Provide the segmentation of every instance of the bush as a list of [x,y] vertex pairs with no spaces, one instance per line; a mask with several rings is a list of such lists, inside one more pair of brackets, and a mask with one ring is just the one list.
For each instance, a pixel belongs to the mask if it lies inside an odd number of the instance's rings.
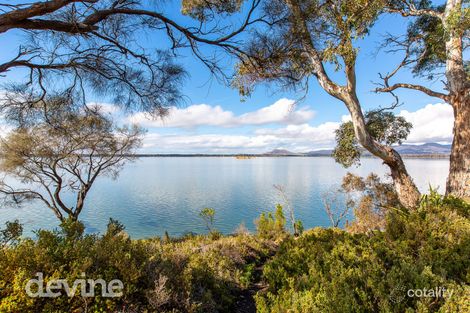
[[[365,178],[360,177],[350,173],[348,173],[343,179],[341,190],[343,193],[348,194],[347,206],[353,207],[354,216],[354,220],[347,223],[346,228],[350,233],[367,233],[384,230],[386,222],[386,216],[390,208],[395,208],[400,207],[398,196],[395,190],[393,183],[388,182],[384,182],[375,174],[371,173]],[[360,195],[356,197],[350,195]]]
[[[297,239],[290,238],[282,244],[276,256],[265,266],[263,276],[269,286],[268,292],[260,293],[255,297],[259,313],[293,312],[437,312],[459,312],[454,308],[463,308],[467,304],[470,280],[470,221],[468,217],[469,207],[465,202],[452,198],[445,198],[432,194],[424,198],[419,209],[412,211],[401,209],[389,210],[384,231],[377,231],[367,234],[353,234],[337,229],[325,229],[317,228],[306,232]],[[411,289],[435,288],[442,287],[455,292],[455,298],[419,298],[406,296],[406,290]]]
[[13,245],[17,243],[23,232],[23,228],[21,224],[20,224],[18,220],[16,220],[12,222],[6,222],[5,225],[5,229],[1,230],[0,231],[0,246]]
[[285,225],[286,223],[286,219],[284,215],[283,208],[279,203],[275,210],[274,215],[270,212],[266,213],[262,213],[258,219],[255,222],[257,229],[257,233],[259,237],[267,239],[275,239],[281,236],[286,235]]
[[[36,240],[28,239],[20,240],[16,246],[11,245],[0,249],[0,312],[82,312],[85,306],[89,312],[216,312],[233,310],[236,297],[249,283],[254,266],[266,258],[275,247],[269,242],[247,234],[217,239],[195,235],[179,240],[170,239],[163,241],[158,238],[142,240],[131,240],[120,223],[111,219],[106,232],[102,235],[85,235],[82,223],[68,221],[55,231],[38,231]],[[123,282],[124,288],[122,298],[103,298],[99,289],[96,297],[83,298],[78,295],[70,299],[65,295],[55,298],[31,298],[26,295],[25,288],[27,281],[35,277],[38,272],[43,273],[45,283],[53,279],[66,279],[71,286],[74,280],[83,278],[82,273],[86,273],[86,279],[96,279],[101,278],[108,282],[114,279],[119,279]]]
[[[263,279],[267,287],[255,295],[258,313],[361,312],[467,312],[470,294],[470,204],[456,198],[442,196],[433,191],[424,197],[419,208],[411,211],[401,208],[388,208],[380,227],[368,227],[366,232],[350,232],[335,228],[328,229],[320,228],[311,229],[296,238],[286,231],[282,206],[278,205],[274,213],[262,214],[257,221],[257,235],[251,235],[243,229],[233,236],[223,236],[213,230],[207,237],[191,233],[179,238],[171,238],[168,234],[162,239],[131,240],[119,222],[111,219],[104,235],[84,234],[84,225],[78,222],[66,221],[55,231],[38,231],[36,240],[20,238],[22,227],[17,223],[8,223],[5,230],[0,230],[1,239],[8,243],[0,246],[0,312],[83,312],[85,307],[87,312],[234,312],[239,304],[240,295],[250,294],[247,290],[259,285],[259,267],[264,264]],[[56,298],[29,298],[25,292],[25,284],[39,272],[43,273],[45,282],[55,279],[66,279],[70,285],[85,272],[87,279],[122,280],[124,287],[122,298],[111,298],[98,297],[88,298],[63,296]],[[438,287],[453,291],[452,297],[419,298],[406,296],[407,289],[428,289]]]

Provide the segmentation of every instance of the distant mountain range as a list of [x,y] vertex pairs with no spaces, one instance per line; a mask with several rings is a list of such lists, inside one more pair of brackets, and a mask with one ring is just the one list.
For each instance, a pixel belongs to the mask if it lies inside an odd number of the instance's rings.
[[412,145],[404,144],[400,146],[395,147],[396,150],[401,154],[440,154],[449,155],[451,151],[451,145],[446,145],[435,143],[424,143],[426,144],[418,145]]
[[[416,145],[404,144],[399,146],[395,146],[394,149],[398,152],[403,155],[415,155],[419,156],[432,155],[442,156],[449,155],[451,151],[451,145],[442,144],[436,143],[424,143],[426,144]],[[263,155],[278,156],[330,156],[333,150],[331,149],[321,150],[317,150],[301,153],[292,152],[284,149],[275,149],[271,151],[263,154]],[[371,155],[367,151],[363,153],[366,155]]]

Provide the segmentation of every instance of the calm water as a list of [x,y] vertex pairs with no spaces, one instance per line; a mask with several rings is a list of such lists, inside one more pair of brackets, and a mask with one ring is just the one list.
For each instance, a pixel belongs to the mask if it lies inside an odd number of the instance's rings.
[[[246,160],[238,160],[234,158],[195,158],[187,157],[167,158],[143,158],[127,165],[117,180],[102,178],[94,184],[81,217],[90,232],[99,232],[105,229],[108,219],[112,217],[122,222],[131,236],[137,238],[161,235],[167,230],[172,235],[179,235],[185,232],[205,232],[204,226],[198,215],[199,210],[205,207],[212,207],[216,209],[216,228],[225,233],[231,233],[240,223],[244,223],[248,229],[254,229],[254,220],[261,212],[272,210],[276,203],[283,202],[272,184],[283,185],[292,205],[295,209],[296,217],[301,219],[306,227],[330,225],[323,210],[322,196],[326,191],[338,186],[343,176],[347,171],[328,157],[255,158]],[[40,228],[55,228],[58,224],[53,213],[39,203],[34,203],[18,208],[0,207],[0,224],[8,220],[18,219],[24,224],[26,235],[31,235],[33,230]],[[445,186],[445,181],[448,168],[448,160],[440,160],[405,159],[409,171],[422,191],[426,191],[430,185],[441,188]],[[378,159],[363,159],[361,167],[349,170],[362,176],[372,172],[382,175],[388,172]]]

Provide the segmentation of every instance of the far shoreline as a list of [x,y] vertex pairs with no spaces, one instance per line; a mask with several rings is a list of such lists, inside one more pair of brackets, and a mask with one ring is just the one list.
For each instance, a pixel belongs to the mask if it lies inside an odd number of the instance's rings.
[[[133,154],[128,157],[141,158],[147,158],[152,157],[156,158],[161,157],[210,157],[231,158],[248,159],[264,157],[324,157],[332,157],[331,155],[321,154],[315,154],[311,155],[303,154]],[[409,159],[449,159],[451,155],[447,154],[400,154],[402,158]],[[367,158],[376,158],[374,155],[365,155],[361,156]]]

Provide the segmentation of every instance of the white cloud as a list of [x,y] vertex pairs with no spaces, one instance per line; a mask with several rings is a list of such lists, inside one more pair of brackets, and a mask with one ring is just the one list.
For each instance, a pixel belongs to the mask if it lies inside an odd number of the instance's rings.
[[[453,122],[454,120],[452,107],[445,103],[438,103],[436,104],[429,104],[422,108],[411,112],[407,110],[403,110],[398,113],[398,115],[404,117],[407,121],[412,123],[413,127],[405,143],[415,144],[415,143],[438,142],[452,142],[452,136]],[[342,122],[351,121],[351,115],[343,115],[341,119]]]
[[287,149],[294,152],[303,152],[315,149],[328,148],[334,144],[334,130],[338,127],[339,123],[328,122],[314,127],[307,124],[297,125],[289,125],[283,128],[277,129],[263,129],[257,130],[254,134],[244,135],[204,134],[173,134],[167,135],[152,133],[147,136],[144,141],[144,150],[147,151],[169,153],[185,153],[189,152],[214,153],[256,153],[265,152],[277,148]]
[[149,134],[144,141],[144,149],[150,149],[158,151],[175,152],[200,151],[204,152],[219,151],[229,151],[233,149],[237,150],[242,149],[246,151],[263,148],[268,146],[277,140],[272,136],[257,136],[235,135],[204,134],[200,135],[171,135]]
[[350,114],[348,115],[342,115],[341,120],[344,124],[345,123],[353,120],[352,119],[352,118]]
[[[151,130],[145,137],[142,152],[149,153],[258,153],[267,151],[277,148],[287,149],[294,152],[303,152],[334,147],[334,132],[342,122],[350,121],[350,115],[343,115],[338,122],[326,122],[316,126],[307,123],[314,117],[314,112],[306,108],[296,108],[294,100],[280,99],[271,105],[254,111],[238,115],[219,106],[210,106],[205,104],[193,105],[183,109],[173,108],[171,116],[162,122],[148,119],[142,114],[136,114],[124,121],[129,122],[137,122]],[[402,116],[412,123],[413,127],[406,143],[443,142],[452,142],[453,112],[450,105],[441,103],[427,105],[415,111],[403,110],[397,114]],[[104,112],[123,118],[124,116],[117,106],[105,103],[94,103],[101,107]],[[205,125],[223,127],[233,127],[228,134],[226,130],[203,133],[194,128]],[[246,125],[266,125],[269,124],[285,124],[274,128],[270,126],[265,126],[252,132],[235,128]],[[0,137],[8,133],[11,127],[5,123],[0,123]],[[160,132],[165,126],[171,129]]]
[[275,136],[278,138],[285,138],[303,140],[309,140],[316,143],[332,144],[335,136],[334,131],[339,127],[340,123],[334,122],[327,122],[316,126],[311,126],[307,124],[295,125],[289,125],[284,128],[276,129],[258,129],[255,133],[259,135],[270,135]]
[[438,142],[452,142],[452,136],[453,122],[454,120],[452,107],[450,105],[443,103],[438,103],[436,104],[429,104],[419,110],[412,112],[406,110],[402,110],[399,115],[404,117],[407,121],[412,123],[413,127],[406,142],[411,143]]
[[314,117],[314,112],[305,108],[300,108],[296,110],[295,101],[283,98],[277,101],[273,104],[255,111],[244,114],[238,117],[238,124],[249,124],[256,125],[274,123],[282,123],[298,125],[308,121]]
[[275,123],[290,124],[301,124],[306,122],[313,118],[314,112],[306,108],[296,108],[294,100],[284,99],[280,99],[273,104],[258,110],[239,115],[235,115],[232,111],[227,111],[219,106],[212,106],[205,104],[192,105],[186,108],[171,108],[168,116],[163,119],[153,120],[148,116],[143,113],[135,114],[128,118],[129,122],[136,123],[149,128],[173,127],[182,128],[193,128],[199,126],[209,126],[232,127],[247,125],[259,125]]
[[[163,153],[258,153],[267,151],[277,148],[287,149],[294,152],[301,152],[334,147],[335,130],[339,127],[340,123],[350,120],[350,116],[345,115],[341,117],[341,122],[326,122],[316,126],[312,126],[306,123],[290,124],[280,128],[262,128],[248,134],[219,134],[215,133],[207,134],[188,133],[164,134],[150,133],[144,140],[145,144],[144,151]],[[446,104],[430,104],[414,112],[403,110],[398,114],[404,117],[414,125],[407,143],[440,142],[451,142],[453,118],[452,108]],[[246,122],[253,122],[252,118],[259,110],[236,117],[240,120],[243,115]],[[234,119],[232,115],[229,119]]]

